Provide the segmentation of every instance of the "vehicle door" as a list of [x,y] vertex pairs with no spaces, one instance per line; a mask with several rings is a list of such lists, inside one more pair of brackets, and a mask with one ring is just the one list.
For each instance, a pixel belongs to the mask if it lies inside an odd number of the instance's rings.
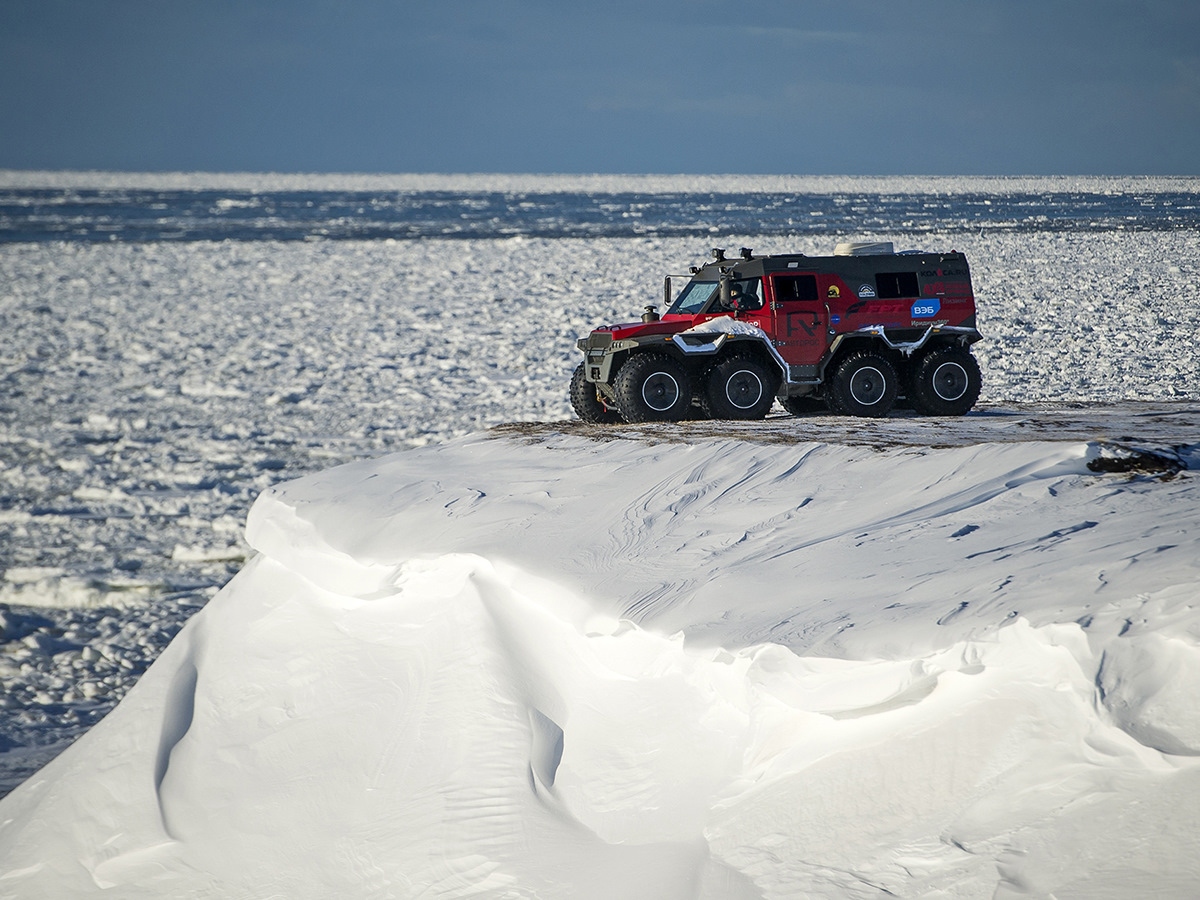
[[772,320],[775,344],[782,358],[790,365],[815,365],[825,352],[828,338],[828,309],[819,294],[816,276],[811,273],[777,273],[770,276]]
[[740,294],[738,302],[739,311],[737,317],[757,326],[769,335],[771,331],[773,314],[765,298],[762,280],[758,278],[740,279],[733,282],[732,290]]

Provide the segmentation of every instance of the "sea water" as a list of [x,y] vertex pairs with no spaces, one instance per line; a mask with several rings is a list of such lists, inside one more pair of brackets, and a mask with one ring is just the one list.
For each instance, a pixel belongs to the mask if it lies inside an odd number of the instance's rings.
[[1200,227],[1200,193],[1156,189],[1152,182],[1134,190],[1018,190],[1007,192],[974,190],[965,178],[954,193],[865,190],[803,192],[646,192],[382,190],[301,190],[0,187],[0,241],[140,241],[475,238],[509,237],[707,237],[722,234],[856,234],[865,232],[913,235],[990,231],[1167,231]]

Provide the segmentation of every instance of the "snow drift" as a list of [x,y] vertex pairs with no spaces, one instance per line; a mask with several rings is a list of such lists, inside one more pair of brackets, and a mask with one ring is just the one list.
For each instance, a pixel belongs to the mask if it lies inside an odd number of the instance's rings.
[[1196,479],[1095,473],[1103,447],[1085,443],[986,444],[937,450],[713,441],[697,444],[478,436],[331,470],[269,490],[252,509],[246,535],[259,554],[178,636],[112,715],[0,804],[0,896],[445,897],[684,898],[883,897],[1194,897],[1200,879],[1193,838],[1200,830],[1200,554]]

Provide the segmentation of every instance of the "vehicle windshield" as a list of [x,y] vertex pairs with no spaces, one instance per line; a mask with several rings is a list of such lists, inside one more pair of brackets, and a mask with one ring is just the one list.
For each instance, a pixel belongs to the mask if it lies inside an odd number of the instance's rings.
[[669,314],[695,315],[704,307],[717,291],[719,284],[715,282],[699,282],[693,281],[688,283],[668,311]]
[[[715,313],[732,311],[732,307],[728,309],[721,307],[718,295],[719,282],[697,282],[693,281],[686,286],[669,309],[668,314],[696,315],[703,311],[713,300],[714,304],[708,312]],[[760,287],[761,283],[759,278],[731,281],[731,295],[738,301],[740,310],[756,310],[761,308],[763,304]]]

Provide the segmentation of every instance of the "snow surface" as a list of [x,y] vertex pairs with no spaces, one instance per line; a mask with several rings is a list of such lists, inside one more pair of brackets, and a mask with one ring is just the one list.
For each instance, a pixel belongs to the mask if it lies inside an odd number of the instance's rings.
[[[528,424],[470,437],[489,425],[565,421],[575,338],[597,322],[628,321],[660,296],[661,277],[706,255],[690,238],[0,245],[0,310],[10,340],[0,349],[0,790],[13,787],[124,699],[76,744],[0,803],[0,897],[125,896],[805,896],[1194,897],[1198,666],[1195,474],[1200,392],[1200,235],[1174,232],[921,234],[918,244],[966,251],[980,299],[982,405],[963,421],[776,417],[757,425],[626,426],[615,443],[580,425]],[[554,190],[554,179],[414,176],[394,189]],[[1037,190],[1196,191],[1195,180],[1038,179]],[[833,239],[730,236],[720,242],[770,252],[830,253]],[[0,184],[132,185],[108,173],[0,173]],[[147,185],[272,190],[263,176],[161,175]],[[697,190],[698,180],[614,178],[602,185],[566,178],[560,190]],[[859,179],[748,180],[740,190],[866,189]],[[884,179],[876,190],[975,192],[981,180]],[[1146,471],[1095,473],[1111,460],[1145,461]],[[383,189],[354,175],[328,188]],[[279,185],[313,187],[312,176],[282,176]],[[986,189],[1033,189],[1005,178]]]
[[1187,470],[1173,477],[1094,473],[1088,466],[1105,448],[1081,442],[984,444],[938,449],[715,440],[687,444],[537,433],[471,437],[333,469],[267,490],[251,510],[246,535],[258,554],[187,626],[113,713],[0,805],[0,890],[5,896],[588,897],[1194,897],[1200,874],[1193,843],[1200,823],[1200,484]]
[[723,316],[704,321],[692,327],[685,332],[734,334],[753,335],[765,337],[765,332],[755,323],[737,320]]

